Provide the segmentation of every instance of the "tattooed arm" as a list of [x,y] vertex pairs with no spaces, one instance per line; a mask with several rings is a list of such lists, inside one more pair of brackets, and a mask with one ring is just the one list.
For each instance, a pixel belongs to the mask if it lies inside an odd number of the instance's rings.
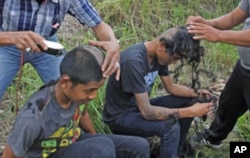
[[210,103],[196,103],[193,105],[189,107],[181,108],[168,108],[156,106],[152,106],[149,101],[149,97],[147,92],[143,93],[136,93],[135,96],[137,103],[137,104],[142,115],[145,119],[152,120],[165,120],[171,117],[175,117],[176,119],[183,118],[193,117],[198,116],[202,116],[206,114],[209,110],[209,106],[210,107],[214,104]]

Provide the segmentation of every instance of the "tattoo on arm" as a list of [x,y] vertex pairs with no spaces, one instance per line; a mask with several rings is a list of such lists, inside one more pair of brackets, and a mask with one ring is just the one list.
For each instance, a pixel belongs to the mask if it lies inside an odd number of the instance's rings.
[[165,120],[171,118],[173,118],[177,120],[179,118],[178,109],[173,109],[162,107],[149,105],[151,106],[150,110],[151,109],[148,113],[147,118],[151,120]]
[[144,94],[138,94],[136,98],[137,102],[139,108],[141,113],[142,113],[143,117],[149,120],[165,120],[170,118],[179,119],[179,116],[178,109],[174,108],[173,109],[157,106],[152,106],[149,101],[149,99],[147,96],[146,98]]

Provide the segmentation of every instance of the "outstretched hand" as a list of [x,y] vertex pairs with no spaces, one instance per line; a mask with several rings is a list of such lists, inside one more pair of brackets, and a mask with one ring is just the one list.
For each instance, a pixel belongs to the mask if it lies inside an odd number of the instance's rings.
[[120,66],[119,62],[120,58],[120,46],[118,42],[116,41],[96,41],[90,40],[89,43],[91,45],[99,47],[103,49],[108,52],[107,53],[104,62],[102,66],[103,76],[106,77],[110,76],[112,73],[116,72],[116,80],[119,80],[120,74]]

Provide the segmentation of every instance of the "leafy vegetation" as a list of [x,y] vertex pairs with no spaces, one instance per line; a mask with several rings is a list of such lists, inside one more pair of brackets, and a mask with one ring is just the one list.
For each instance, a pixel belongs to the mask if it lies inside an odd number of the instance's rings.
[[[212,0],[208,1],[204,0],[153,0],[92,0],[93,4],[100,13],[104,20],[106,22],[111,25],[117,37],[120,41],[122,49],[124,49],[130,45],[139,42],[153,39],[169,27],[184,25],[188,16],[193,15],[199,15],[208,18],[214,18],[232,10],[238,5],[238,1],[216,0]],[[31,65],[28,64],[23,67],[23,72],[20,84],[18,84],[18,75],[6,92],[0,104],[0,146],[4,144],[5,142],[15,115],[12,109],[17,103],[20,108],[27,98],[43,84]],[[216,74],[217,78],[227,78],[231,72],[234,64],[238,58],[235,47],[230,45],[219,43],[211,43],[203,41],[202,43],[206,50],[206,55],[204,59],[204,64],[201,64],[200,66]],[[87,44],[89,39],[95,39],[93,35],[92,30],[82,26],[75,20],[69,17],[66,17],[65,22],[58,34],[60,42],[69,50],[79,45]],[[95,126],[98,132],[105,133],[110,133],[109,129],[102,121],[101,112],[103,108],[105,93],[105,85],[99,91],[98,97],[88,106]],[[248,114],[239,119],[236,129],[233,134],[237,133],[237,139],[249,141],[250,137],[249,114]],[[197,151],[195,157],[228,157],[228,141],[234,140],[235,136],[234,136],[227,139],[223,149],[216,151],[208,149],[202,151]],[[183,73],[180,82],[189,85],[190,83],[190,74],[188,68],[183,68]],[[161,84],[158,80],[153,90],[153,96],[160,95],[163,93]],[[205,77],[202,87],[207,87],[210,79]],[[241,26],[234,28],[239,30]]]

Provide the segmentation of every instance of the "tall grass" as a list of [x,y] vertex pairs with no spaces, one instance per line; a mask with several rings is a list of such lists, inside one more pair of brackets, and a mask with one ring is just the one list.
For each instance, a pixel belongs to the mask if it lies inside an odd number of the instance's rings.
[[235,129],[237,136],[238,134],[241,139],[249,142],[250,140],[250,126],[249,122],[250,118],[250,114],[248,111],[247,113],[238,119],[237,127],[236,130]]
[[[181,25],[185,25],[185,21],[189,15],[200,15],[206,18],[216,17],[233,9],[237,5],[236,2],[221,0],[220,1],[216,0],[207,1],[203,0],[189,0],[185,1],[181,0],[174,1],[170,0],[139,0],[135,1],[131,0],[93,0],[93,3],[102,16],[104,21],[111,25],[117,37],[121,42],[122,50],[135,43],[152,39],[170,27]],[[206,66],[213,72],[223,73],[224,67],[228,67],[230,69],[237,58],[234,47],[225,44],[204,42],[206,49]],[[67,21],[59,32],[59,41],[64,44],[67,50],[69,50],[79,45],[87,44],[89,39],[95,39],[92,30],[81,26],[76,20],[69,18],[70,20]],[[23,101],[40,86],[43,85],[37,74],[29,64],[23,68],[23,74],[21,84],[21,89],[19,86],[20,100],[19,105],[22,105]],[[5,96],[11,97],[14,102],[14,98],[17,84],[14,82],[9,88]],[[105,93],[104,90],[100,93]],[[97,98],[102,100],[104,98]]]
[[[174,26],[185,25],[185,22],[188,16],[193,15],[200,15],[206,18],[212,18],[217,17],[234,9],[237,5],[239,1],[217,0],[174,0],[122,0],[92,0],[93,4],[100,13],[104,21],[110,24],[121,43],[122,50],[135,43],[152,39],[167,29]],[[220,43],[211,43],[203,41],[206,51],[206,55],[204,59],[205,68],[213,72],[219,77],[228,77],[234,64],[238,57],[234,46]],[[1,108],[15,105],[15,94],[18,88],[19,96],[19,106],[21,106],[30,94],[37,90],[42,84],[42,83],[37,74],[31,66],[29,65],[23,67],[23,74],[21,84],[17,88],[17,77],[5,94],[4,99],[10,101],[0,103]],[[92,30],[82,26],[75,20],[66,17],[66,21],[59,32],[59,41],[64,44],[67,50],[69,50],[79,45],[87,44],[89,39],[95,39]],[[105,85],[99,91],[99,95],[88,107],[92,117],[95,126],[98,132],[105,133],[111,133],[107,126],[103,123],[101,113],[103,109],[105,90]],[[160,83],[158,79],[154,87],[152,96],[156,96],[161,94],[162,87]],[[191,80],[186,71],[183,75],[184,80]],[[0,118],[1,120],[8,119],[6,115],[1,114]],[[241,29],[239,27],[235,29]]]

